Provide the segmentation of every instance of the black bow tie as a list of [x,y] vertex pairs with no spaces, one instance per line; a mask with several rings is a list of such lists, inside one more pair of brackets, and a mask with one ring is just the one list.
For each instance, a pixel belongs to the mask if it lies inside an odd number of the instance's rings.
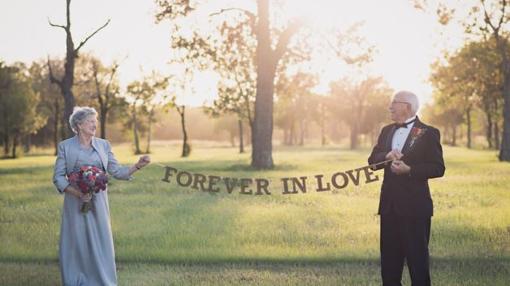
[[408,122],[400,123],[395,123],[395,127],[398,129],[399,128],[407,128],[407,124],[408,125],[416,121],[416,118]]

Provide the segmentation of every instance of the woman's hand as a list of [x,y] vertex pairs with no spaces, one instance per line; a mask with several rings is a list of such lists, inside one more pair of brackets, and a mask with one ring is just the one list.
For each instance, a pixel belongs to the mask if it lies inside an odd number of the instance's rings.
[[138,161],[135,165],[136,168],[139,169],[140,169],[144,167],[150,163],[150,157],[147,155],[143,155],[145,156],[141,156]]
[[80,200],[84,203],[90,202],[92,198],[92,194],[90,193],[81,193],[80,198]]

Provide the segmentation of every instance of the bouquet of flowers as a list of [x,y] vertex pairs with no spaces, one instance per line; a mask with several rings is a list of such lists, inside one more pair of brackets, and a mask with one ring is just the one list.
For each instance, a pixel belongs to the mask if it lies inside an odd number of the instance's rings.
[[[79,171],[71,173],[68,178],[70,183],[74,186],[78,188],[83,194],[90,194],[93,196],[97,193],[101,191],[105,191],[108,183],[108,178],[106,174],[100,168],[93,166],[82,166]],[[92,207],[92,200],[88,202],[84,202],[81,208],[81,213],[87,213]]]

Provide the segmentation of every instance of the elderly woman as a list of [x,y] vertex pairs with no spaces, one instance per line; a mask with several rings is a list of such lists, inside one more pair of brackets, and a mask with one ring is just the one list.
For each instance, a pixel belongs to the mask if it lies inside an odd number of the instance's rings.
[[[75,136],[61,142],[58,147],[58,152],[54,170],[53,181],[59,192],[65,194],[62,216],[59,251],[59,256],[61,275],[63,285],[117,285],[116,269],[113,240],[110,223],[108,198],[106,190],[93,195],[85,194],[69,183],[68,175],[77,171],[83,166],[95,166],[111,175],[116,179],[130,180],[133,173],[147,165],[150,161],[149,156],[142,156],[137,163],[129,167],[120,166],[115,158],[108,141],[95,137],[97,122],[97,113],[92,107],[76,107],[69,120]],[[80,212],[81,205],[85,202],[91,202],[93,206],[92,210],[85,213]]]

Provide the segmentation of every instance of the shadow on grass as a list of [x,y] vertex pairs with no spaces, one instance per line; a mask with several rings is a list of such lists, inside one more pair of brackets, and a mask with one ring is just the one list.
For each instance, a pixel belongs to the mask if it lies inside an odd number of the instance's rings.
[[[208,265],[215,266],[231,266],[235,265],[240,267],[263,266],[263,265],[274,266],[278,265],[283,266],[322,266],[341,264],[368,265],[379,265],[379,258],[330,258],[319,258],[301,258],[289,259],[283,258],[279,259],[271,258],[235,258],[213,259],[189,260],[143,259],[116,259],[116,263],[127,264],[150,264],[165,265],[188,266],[204,266]],[[435,266],[442,265],[483,265],[483,268],[492,269],[492,271],[502,272],[510,274],[510,257],[491,257],[487,258],[469,257],[450,258],[438,257],[431,257],[431,265]],[[58,263],[58,258],[38,258],[16,257],[0,257],[0,263],[36,263],[41,264],[54,263]]]

